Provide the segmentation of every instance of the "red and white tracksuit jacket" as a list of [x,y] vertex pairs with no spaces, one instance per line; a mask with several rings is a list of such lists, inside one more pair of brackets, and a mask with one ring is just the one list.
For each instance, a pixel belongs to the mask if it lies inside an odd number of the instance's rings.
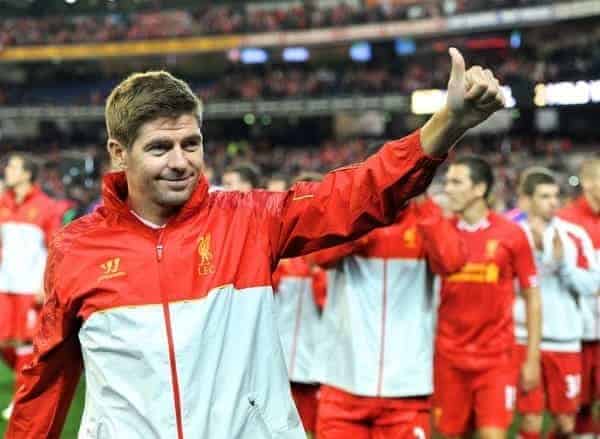
[[61,225],[56,202],[49,197],[37,186],[33,186],[22,202],[18,204],[15,199],[14,192],[9,190],[0,197],[0,292],[4,293],[36,295],[42,290],[43,278],[47,255],[47,244],[51,236]]
[[24,383],[18,391],[6,438],[11,439],[58,438],[83,365],[86,379],[86,398],[79,438],[298,438],[305,437],[292,397],[274,314],[271,276],[280,258],[298,256],[357,237],[375,227],[391,222],[411,197],[425,190],[441,160],[424,156],[418,132],[388,144],[363,163],[330,172],[321,183],[298,183],[286,192],[209,192],[204,180],[174,218],[162,230],[148,228],[131,213],[127,204],[127,183],[123,173],[108,174],[104,181],[103,207],[65,227],[52,242],[46,274],[46,298],[35,343],[35,360],[22,370]]
[[320,313],[324,303],[326,283],[326,272],[319,267],[311,264],[307,257],[301,257],[282,260],[273,276],[273,286],[275,294],[275,305],[279,332],[288,371],[289,381],[299,383],[316,383],[311,374],[314,361],[316,342],[319,335]]
[[393,225],[377,229],[355,242],[319,252],[314,255],[316,261],[328,269],[327,300],[323,313],[314,375],[318,381],[356,395],[374,397],[401,397],[424,396],[432,393],[434,322],[435,307],[434,302],[433,274],[445,275],[457,271],[464,265],[466,257],[464,247],[451,223],[443,218],[439,209],[432,201],[427,200],[419,204],[413,202],[397,219]]
[[[587,233],[591,239],[596,255],[596,259],[600,262],[600,214],[594,212],[583,195],[576,199],[576,200],[559,211],[558,216],[563,219],[582,227]],[[583,341],[596,341],[600,340],[600,298],[596,295],[589,295],[580,298],[579,304],[581,309],[583,320]],[[600,273],[596,279],[596,291],[600,291]]]

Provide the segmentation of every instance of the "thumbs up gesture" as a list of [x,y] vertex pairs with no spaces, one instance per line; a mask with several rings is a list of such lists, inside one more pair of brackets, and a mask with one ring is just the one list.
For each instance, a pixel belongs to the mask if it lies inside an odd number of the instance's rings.
[[465,61],[461,53],[456,48],[450,48],[449,52],[452,62],[451,72],[448,84],[447,102],[446,104],[449,115],[453,122],[459,125],[465,130],[475,126],[484,121],[492,114],[505,106],[505,100],[498,81],[490,70],[477,66],[473,66],[466,71]]
[[497,110],[505,106],[504,97],[498,81],[490,71],[479,66],[474,66],[466,70],[464,58],[457,49],[451,48],[449,52],[452,60],[452,66],[448,86],[446,105],[432,116],[421,129],[420,136],[422,149],[425,153],[432,156],[443,156],[457,143],[467,130],[481,123]]

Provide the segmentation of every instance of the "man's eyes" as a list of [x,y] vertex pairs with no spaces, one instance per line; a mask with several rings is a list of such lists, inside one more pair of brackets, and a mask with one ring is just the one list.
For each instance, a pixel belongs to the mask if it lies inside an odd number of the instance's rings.
[[200,147],[202,143],[201,140],[197,139],[192,139],[183,143],[182,147],[186,150],[196,150]]
[[154,155],[160,155],[166,152],[167,151],[167,147],[164,145],[152,145],[147,148],[147,151]]
[[[153,155],[161,155],[165,153],[170,149],[171,149],[171,145],[156,144],[150,145],[146,148],[146,151]],[[194,141],[196,140],[187,142],[182,145],[182,149],[189,151],[195,151],[199,149],[202,145],[201,141]]]

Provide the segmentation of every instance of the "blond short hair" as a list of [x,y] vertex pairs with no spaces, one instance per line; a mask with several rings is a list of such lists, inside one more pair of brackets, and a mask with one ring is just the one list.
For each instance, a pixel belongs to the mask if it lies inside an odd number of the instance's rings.
[[201,103],[187,83],[177,78],[165,71],[151,71],[149,72],[132,74],[114,88],[106,101],[105,114],[107,132],[109,137],[117,141],[127,148],[131,147],[137,137],[139,129],[145,123],[160,118],[177,118],[185,114],[194,114],[200,121],[201,113]]

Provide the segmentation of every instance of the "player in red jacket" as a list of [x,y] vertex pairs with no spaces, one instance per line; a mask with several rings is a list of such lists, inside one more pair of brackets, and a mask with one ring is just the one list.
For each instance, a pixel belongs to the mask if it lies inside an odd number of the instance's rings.
[[[577,434],[600,434],[600,424],[592,418],[592,406],[600,400],[600,301],[597,297],[587,297],[581,299],[579,304],[581,308],[584,322],[584,334],[582,342],[582,352],[581,409],[577,417],[576,430]],[[596,259],[600,261],[600,156],[596,155],[585,160],[581,170],[580,179],[583,192],[581,196],[558,212],[558,216],[583,228],[591,238],[596,254]],[[598,284],[598,294],[600,294],[600,278]]]
[[[0,340],[5,361],[18,372],[22,366],[31,360],[33,351],[32,339],[37,317],[36,305],[43,300],[43,273],[45,268],[48,244],[51,237],[61,225],[61,218],[56,202],[47,196],[35,183],[39,167],[32,157],[21,154],[11,154],[5,169],[6,191],[0,198]],[[10,407],[3,412],[3,417],[8,418],[11,412]],[[15,388],[19,385],[19,376],[17,372]]]
[[425,196],[411,202],[390,226],[379,228],[354,242],[322,251],[312,255],[316,262],[328,269],[328,295],[318,344],[315,376],[322,383],[317,424],[317,436],[322,439],[408,437],[430,437],[430,397],[433,391],[433,342],[435,309],[434,290],[434,275],[446,275],[459,270],[465,262],[466,255],[458,235],[448,220],[444,219],[438,206]]
[[474,424],[481,438],[486,439],[504,438],[513,414],[518,373],[511,358],[515,342],[513,324],[514,278],[518,279],[521,293],[526,300],[528,336],[527,356],[520,376],[524,390],[532,389],[539,383],[540,300],[534,260],[526,235],[518,225],[489,210],[486,200],[493,186],[493,174],[490,165],[482,159],[475,157],[465,157],[452,162],[446,175],[445,191],[450,209],[455,213],[454,224],[467,248],[467,262],[460,272],[444,277],[442,281],[436,341],[434,413],[437,429],[448,438],[466,434]]
[[36,338],[34,359],[23,371],[24,381],[17,394],[14,411],[6,435],[7,439],[58,438],[81,372],[86,374],[86,405],[80,429],[81,436],[121,438],[298,438],[306,437],[291,397],[288,378],[274,317],[271,275],[280,259],[294,257],[353,240],[376,227],[391,223],[410,199],[424,191],[446,153],[468,128],[475,126],[503,105],[502,93],[493,74],[475,66],[466,72],[463,57],[454,49],[447,104],[417,132],[388,144],[365,162],[328,173],[321,183],[298,183],[286,192],[210,192],[201,172],[203,153],[198,101],[187,84],[162,71],[133,75],[114,88],[106,104],[108,146],[113,163],[124,171],[105,176],[103,207],[64,228],[51,243],[45,286],[46,297]]

